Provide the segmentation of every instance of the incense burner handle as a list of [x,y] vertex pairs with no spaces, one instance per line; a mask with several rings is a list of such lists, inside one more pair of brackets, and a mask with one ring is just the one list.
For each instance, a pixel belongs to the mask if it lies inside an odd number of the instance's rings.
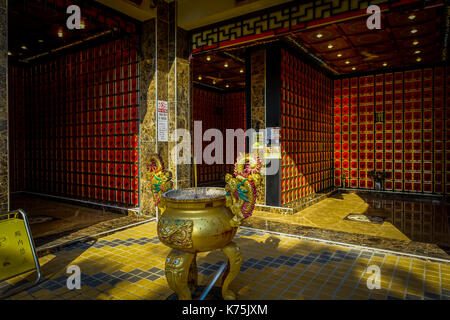
[[247,154],[238,159],[235,165],[235,178],[230,174],[226,174],[225,179],[226,185],[225,189],[226,193],[226,206],[230,209],[234,216],[229,223],[234,227],[239,227],[244,219],[252,215],[257,199],[257,187],[260,185],[261,177],[259,173],[261,168],[261,162],[257,156]]
[[172,172],[164,170],[164,164],[161,158],[158,154],[152,154],[149,158],[149,179],[151,183],[151,189],[155,205],[160,209],[162,214],[166,208],[164,199],[162,196],[163,193],[173,188],[172,176]]

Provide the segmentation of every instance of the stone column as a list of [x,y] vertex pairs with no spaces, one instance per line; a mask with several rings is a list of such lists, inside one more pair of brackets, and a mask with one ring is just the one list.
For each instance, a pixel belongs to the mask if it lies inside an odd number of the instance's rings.
[[142,24],[141,54],[140,73],[140,130],[139,134],[140,146],[140,213],[146,215],[155,215],[150,181],[148,180],[146,164],[150,154],[157,152],[156,139],[156,87],[157,83],[156,72],[156,19],[152,19]]
[[[170,10],[169,6],[170,5],[161,0],[157,7],[156,36],[156,77],[157,81],[156,92],[156,97],[157,101],[164,101],[168,102],[169,98],[169,69],[170,71],[169,62],[169,14]],[[172,171],[174,173],[169,160],[169,142],[157,141],[157,152],[162,158],[167,169]],[[173,118],[174,114],[173,110],[173,106],[169,105],[169,134],[173,128]]]
[[[176,129],[184,129],[188,132],[191,132],[192,98],[191,92],[192,88],[191,75],[191,67],[189,61],[189,55],[190,53],[188,35],[186,31],[180,28],[176,27],[176,46],[175,51],[176,55],[174,65],[175,63],[176,68],[172,74],[174,75],[176,83],[176,91],[174,95],[176,106]],[[191,164],[182,164],[178,162],[176,167],[177,187],[182,188],[191,187]],[[177,149],[177,158],[182,156],[181,151]],[[174,141],[176,141],[178,137],[174,137]]]
[[175,188],[185,188],[191,186],[191,165],[179,161],[183,155],[179,149],[178,143],[181,139],[175,132],[179,129],[184,129],[190,133],[191,123],[191,70],[189,60],[190,50],[188,33],[184,30],[178,27],[177,20],[177,2],[171,2],[169,6],[169,80],[168,88],[169,96],[169,117],[171,118],[170,125],[171,130],[170,135],[171,142],[169,143],[170,149],[176,151],[170,157],[170,168],[176,178],[175,183]]
[[[190,74],[188,38],[185,31],[177,27],[176,17],[177,3],[173,1],[169,4],[160,1],[157,8],[157,18],[144,23],[142,39],[141,80],[141,110],[140,141],[141,185],[140,202],[141,214],[154,215],[155,209],[152,198],[150,181],[148,180],[146,164],[151,153],[158,153],[162,158],[167,170],[171,171],[173,175],[174,188],[181,188],[190,186],[190,164],[177,164],[177,152],[171,152],[177,145],[176,128],[190,129],[191,106],[190,101]],[[167,101],[169,113],[169,142],[157,141],[157,114],[156,109],[158,100]]]
[[[281,127],[281,94],[280,87],[281,83],[280,66],[280,47],[273,46],[268,48],[258,49],[247,52],[247,86],[247,94],[251,97],[246,101],[250,106],[250,110],[247,110],[247,115],[252,119],[246,123],[254,130],[263,130],[269,127]],[[280,207],[280,172],[270,175],[264,176],[258,192],[257,204]],[[271,166],[278,166],[277,160],[271,160]],[[264,165],[264,159],[261,159]]]
[[161,156],[166,167],[169,165],[168,158],[168,142],[162,142],[158,141],[157,132],[157,103],[159,100],[168,101],[168,92],[167,88],[168,80],[168,12],[166,4],[158,4],[157,11],[157,17],[144,23],[142,28],[141,69],[141,97],[140,152],[140,173],[141,177],[140,200],[140,214],[145,215],[155,215],[156,213],[151,190],[151,183],[148,176],[148,163],[149,155],[153,153],[157,153]]
[[9,210],[9,182],[8,159],[9,155],[8,148],[8,96],[7,92],[8,70],[8,35],[7,12],[7,0],[0,0],[0,212],[7,211]]
[[[246,71],[250,73],[250,83],[246,93],[250,95],[251,128],[255,130],[259,129],[261,130],[266,127],[266,116],[265,118],[266,104],[265,90],[266,82],[266,53],[265,49],[261,49],[249,52],[246,58],[250,60],[249,64],[250,68]],[[264,177],[258,191],[258,195],[257,204],[266,205],[266,196],[265,191],[266,179]]]

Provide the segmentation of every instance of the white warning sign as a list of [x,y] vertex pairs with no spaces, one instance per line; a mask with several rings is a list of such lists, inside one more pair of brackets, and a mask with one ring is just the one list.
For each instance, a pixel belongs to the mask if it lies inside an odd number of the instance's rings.
[[158,106],[157,113],[158,111],[157,124],[157,129],[158,141],[161,142],[168,142],[168,102],[166,101],[158,101]]

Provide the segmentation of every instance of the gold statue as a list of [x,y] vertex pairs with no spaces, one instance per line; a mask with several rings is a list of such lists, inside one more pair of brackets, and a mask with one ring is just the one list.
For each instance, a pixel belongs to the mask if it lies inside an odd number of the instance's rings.
[[190,188],[175,190],[170,190],[172,186],[169,172],[164,171],[161,159],[156,154],[152,158],[152,189],[155,202],[164,209],[157,226],[158,236],[161,242],[172,248],[166,260],[165,273],[169,285],[175,292],[180,300],[192,300],[192,292],[197,285],[197,273],[196,256],[198,252],[204,252],[221,249],[228,258],[228,266],[223,277],[222,290],[222,297],[227,300],[233,300],[237,297],[229,288],[230,283],[239,273],[242,262],[242,256],[238,246],[232,241],[243,219],[251,215],[256,202],[257,190],[261,178],[259,174],[261,167],[260,159],[251,155],[245,155],[238,160],[235,166],[235,177],[226,174],[226,188]]
[[232,212],[234,216],[231,222],[232,226],[239,227],[242,220],[250,216],[254,209],[256,203],[257,189],[260,183],[260,179],[261,162],[258,157],[247,154],[239,158],[235,165],[235,169],[234,171],[235,177],[229,174],[226,174],[225,179],[226,184],[225,191],[227,192],[226,199],[226,205]]
[[172,178],[172,172],[164,170],[164,165],[161,157],[157,154],[151,154],[149,160],[150,163],[148,167],[149,171],[148,175],[152,186],[151,188],[154,201],[156,206],[160,209],[162,214],[165,209],[164,201],[161,201],[163,193],[167,191],[172,189],[173,185]]

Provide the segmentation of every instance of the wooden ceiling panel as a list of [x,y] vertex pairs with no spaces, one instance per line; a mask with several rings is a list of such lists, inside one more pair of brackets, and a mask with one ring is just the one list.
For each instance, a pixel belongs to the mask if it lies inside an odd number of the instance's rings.
[[[319,57],[332,69],[339,74],[373,71],[387,67],[391,68],[411,66],[420,63],[430,63],[442,60],[443,36],[442,19],[439,15],[443,12],[434,7],[418,11],[388,12],[381,12],[381,30],[369,30],[366,25],[366,19],[357,18],[353,20],[342,21],[296,33],[297,39],[313,54]],[[322,36],[317,37],[318,33]]]
[[330,41],[311,44],[311,47],[320,52],[329,52],[340,51],[348,49],[351,49],[351,47],[347,41],[344,40],[346,39],[341,38],[337,38],[335,39]]
[[325,41],[329,41],[337,38],[341,36],[340,35],[339,33],[333,26],[329,25],[321,28],[315,29],[312,31],[307,31],[299,33],[298,36],[300,39],[307,43],[314,44],[319,43]]
[[434,19],[438,15],[435,8],[430,8],[426,10],[414,11],[402,13],[397,13],[393,15],[388,15],[387,18],[388,24],[392,27],[407,26],[411,25],[412,20],[416,24],[420,24]]
[[423,24],[411,24],[407,26],[396,28],[392,28],[392,32],[393,36],[397,39],[405,39],[422,37],[426,35],[432,34],[438,31],[437,25],[438,21],[432,20],[428,22]]
[[360,56],[356,56],[354,57],[348,58],[337,60],[339,61],[334,62],[334,65],[340,67],[344,67],[358,65],[362,64],[364,62],[362,58]]
[[195,56],[193,62],[193,82],[221,90],[237,90],[244,89],[245,85],[245,66],[243,60],[237,56],[228,56],[224,53],[214,53]]
[[364,49],[359,51],[362,52],[364,55],[364,52],[370,52],[371,55],[377,55],[396,54],[394,53],[391,46],[389,46],[389,42],[382,42],[382,43],[371,45],[364,46]]
[[82,29],[76,30],[69,30],[66,25],[68,15],[62,2],[58,0],[57,4],[49,1],[27,0],[10,1],[8,5],[8,41],[9,59],[12,61],[26,61],[33,57],[39,56],[55,49],[69,46],[76,43],[79,44],[87,39],[91,39],[97,36],[109,33],[118,29],[109,24],[109,20],[114,20],[119,25],[119,20],[124,21],[122,18],[118,18],[112,10],[107,12],[101,5],[92,4],[92,6],[85,5],[82,10],[82,16],[81,21]]
[[366,33],[368,30],[366,22],[366,19],[360,19],[351,21],[348,22],[340,23],[339,26],[346,35],[352,35],[357,34]]
[[439,33],[432,33],[434,34],[430,34],[425,37],[417,37],[406,39],[400,39],[396,40],[397,45],[399,49],[412,49],[429,46],[433,46],[435,50],[438,50],[440,46],[439,42],[441,37]]
[[358,56],[358,52],[357,54],[354,49],[349,49],[345,50],[339,50],[331,52],[323,53],[320,54],[320,57],[328,61],[340,60],[349,58],[353,57]]
[[365,46],[369,46],[373,44],[385,43],[390,41],[390,36],[388,31],[382,29],[380,30],[367,30],[367,32],[362,34],[356,35],[352,35],[348,37],[352,44],[357,47]]

